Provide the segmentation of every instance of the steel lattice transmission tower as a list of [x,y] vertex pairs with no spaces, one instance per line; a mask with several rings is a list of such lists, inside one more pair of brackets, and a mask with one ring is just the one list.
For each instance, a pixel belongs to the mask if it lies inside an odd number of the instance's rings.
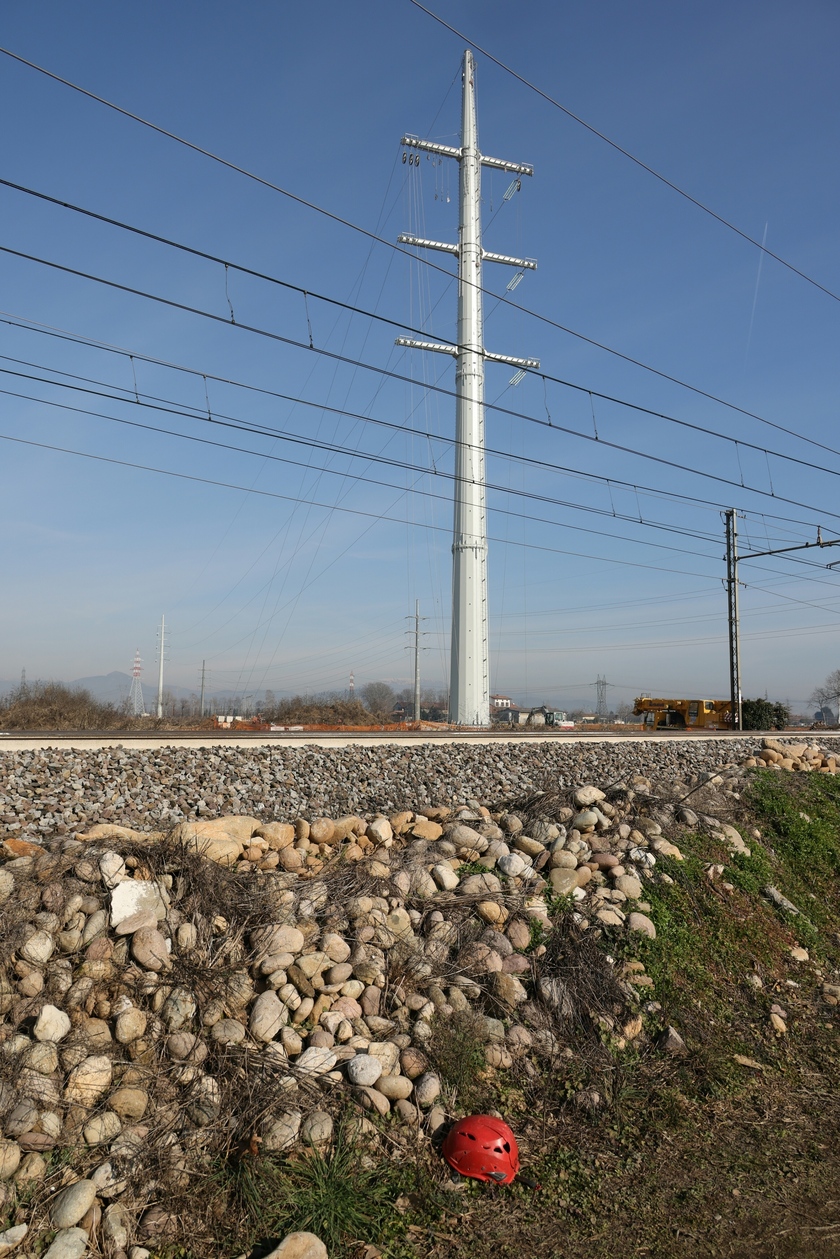
[[[533,166],[483,156],[479,150],[475,97],[475,59],[468,49],[463,60],[461,148],[446,146],[407,135],[400,141],[407,149],[440,155],[460,162],[458,246],[401,234],[397,239],[402,243],[458,255],[458,316],[456,345],[424,342],[404,337],[397,338],[396,345],[450,354],[456,358],[456,435],[450,693],[450,720],[458,725],[489,726],[489,618],[488,614],[484,412],[484,361],[504,362],[522,370],[539,368],[539,361],[486,352],[483,343],[482,262],[486,260],[513,266],[520,272],[537,268],[535,262],[484,251],[481,242],[481,167],[486,166],[513,173],[518,178],[533,174]],[[420,153],[410,155],[416,164]]]
[[132,670],[132,682],[128,700],[129,714],[139,718],[145,715],[145,708],[141,684],[142,662],[139,649],[136,649]]
[[596,716],[598,723],[603,724],[608,721],[607,696],[607,688],[608,684],[607,679],[598,675],[595,685],[596,687]]

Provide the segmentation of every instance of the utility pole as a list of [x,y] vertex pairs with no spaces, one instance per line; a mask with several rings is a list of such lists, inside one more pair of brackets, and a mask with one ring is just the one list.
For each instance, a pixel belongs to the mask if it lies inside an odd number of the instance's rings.
[[[522,370],[539,368],[539,361],[488,353],[483,346],[482,264],[484,260],[511,265],[520,271],[536,269],[536,262],[487,252],[481,245],[481,167],[486,166],[514,173],[518,177],[533,174],[533,166],[486,157],[479,151],[475,96],[475,59],[468,49],[463,58],[461,148],[448,146],[406,135],[401,142],[408,149],[450,157],[460,163],[459,200],[459,245],[442,243],[402,234],[397,238],[400,243],[458,255],[458,298],[457,345],[448,345],[398,337],[396,345],[450,354],[456,359],[456,417],[450,693],[450,721],[461,726],[489,726],[489,615],[488,610],[484,414],[484,360],[507,363]],[[419,152],[410,154],[417,163]]]
[[729,641],[729,661],[731,729],[742,731],[742,702],[740,668],[738,569],[736,509],[728,509],[725,513],[726,534],[727,594]]
[[203,718],[205,714],[205,670],[206,660],[202,661],[201,675],[200,698],[200,718]]
[[163,703],[164,669],[165,635],[165,617],[162,613],[159,635],[159,661],[158,684],[157,703],[156,714],[158,719],[163,718]]
[[419,598],[415,602],[415,614],[405,619],[414,622],[414,628],[407,631],[408,634],[413,634],[414,640],[413,646],[414,652],[414,688],[413,719],[419,725],[421,719],[420,714],[420,641],[422,633],[420,629],[421,621],[425,619],[421,617],[419,611],[420,605]]
[[[740,668],[738,578],[739,557],[737,547],[736,509],[727,509],[724,514],[726,530],[727,594],[728,600],[731,712],[733,729],[742,730],[742,702]],[[756,558],[779,555],[818,547],[823,548],[840,545],[840,539],[824,540],[818,526],[816,541],[757,552],[750,552],[741,556],[740,560],[751,560]],[[835,564],[826,564],[827,569],[834,568]]]

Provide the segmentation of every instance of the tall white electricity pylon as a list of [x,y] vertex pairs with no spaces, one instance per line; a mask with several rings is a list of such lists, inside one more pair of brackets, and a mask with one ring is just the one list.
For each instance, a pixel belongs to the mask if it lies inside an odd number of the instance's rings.
[[132,681],[128,703],[129,711],[132,716],[141,717],[145,715],[145,708],[141,683],[142,661],[138,648],[135,654],[132,670]]
[[536,269],[536,262],[488,252],[481,245],[481,167],[485,166],[514,173],[518,177],[533,174],[533,166],[483,156],[479,150],[475,98],[475,59],[468,49],[463,59],[462,124],[460,149],[406,135],[401,142],[407,149],[438,154],[460,162],[459,201],[459,245],[441,243],[401,233],[398,242],[458,255],[459,267],[457,345],[431,343],[405,337],[396,338],[396,345],[450,354],[456,358],[456,440],[453,554],[450,696],[450,721],[460,726],[489,726],[489,618],[488,614],[484,412],[484,361],[504,362],[522,370],[539,369],[539,361],[487,352],[483,346],[482,262],[486,260],[515,267],[519,271]]

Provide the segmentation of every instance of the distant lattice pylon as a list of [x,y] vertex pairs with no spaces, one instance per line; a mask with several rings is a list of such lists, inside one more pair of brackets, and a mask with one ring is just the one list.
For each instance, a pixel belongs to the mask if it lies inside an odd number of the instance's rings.
[[132,671],[132,683],[129,695],[129,709],[130,715],[139,717],[145,715],[145,709],[141,681],[142,666],[141,657],[138,649],[135,654]]
[[602,724],[608,722],[607,697],[607,689],[608,683],[606,677],[602,678],[599,674],[595,683],[597,696],[596,709],[596,718],[598,722]]

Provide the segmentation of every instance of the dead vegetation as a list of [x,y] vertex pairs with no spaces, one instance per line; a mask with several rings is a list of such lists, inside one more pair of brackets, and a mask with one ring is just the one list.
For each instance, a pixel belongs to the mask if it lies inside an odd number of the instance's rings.
[[49,681],[37,681],[32,683],[24,683],[0,699],[0,727],[7,730],[59,730],[63,729],[96,730],[124,729],[132,723],[124,707],[96,701],[88,691],[69,687],[61,683]]

